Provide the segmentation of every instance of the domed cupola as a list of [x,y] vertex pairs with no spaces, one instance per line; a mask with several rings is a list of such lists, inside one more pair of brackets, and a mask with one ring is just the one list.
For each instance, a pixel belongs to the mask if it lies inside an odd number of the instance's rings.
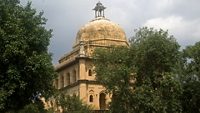
[[125,33],[123,29],[118,25],[106,18],[105,19],[104,13],[104,9],[106,9],[106,7],[104,7],[102,3],[98,2],[93,10],[95,10],[95,19],[92,20],[80,28],[80,29],[77,34],[75,44],[73,48],[76,48],[80,43],[82,40],[85,44],[87,43],[92,44],[98,46],[105,46],[118,45],[127,46],[128,44],[127,42]]

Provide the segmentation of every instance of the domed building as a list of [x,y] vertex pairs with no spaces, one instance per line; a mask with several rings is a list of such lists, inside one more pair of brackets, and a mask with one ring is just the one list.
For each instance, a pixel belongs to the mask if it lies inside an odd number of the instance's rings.
[[59,73],[59,75],[57,79],[55,79],[54,86],[61,91],[64,91],[66,94],[71,95],[75,94],[75,95],[79,96],[81,100],[87,104],[93,106],[94,110],[104,110],[108,108],[108,104],[111,100],[111,94],[107,94],[104,87],[97,81],[95,77],[94,66],[92,62],[92,54],[95,48],[103,47],[101,48],[103,48],[111,46],[128,46],[128,44],[124,30],[117,24],[114,23],[108,19],[104,17],[104,11],[105,7],[99,2],[98,2],[93,10],[95,11],[95,19],[92,20],[86,24],[82,27],[80,29],[77,34],[75,42],[71,52],[68,53],[61,57],[59,61],[59,64],[55,66],[55,70]]

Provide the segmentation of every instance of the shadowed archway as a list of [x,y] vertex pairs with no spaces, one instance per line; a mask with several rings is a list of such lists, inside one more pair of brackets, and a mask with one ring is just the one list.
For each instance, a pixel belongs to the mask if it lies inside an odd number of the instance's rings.
[[106,94],[104,93],[100,93],[99,100],[100,111],[101,110],[105,110],[106,108]]

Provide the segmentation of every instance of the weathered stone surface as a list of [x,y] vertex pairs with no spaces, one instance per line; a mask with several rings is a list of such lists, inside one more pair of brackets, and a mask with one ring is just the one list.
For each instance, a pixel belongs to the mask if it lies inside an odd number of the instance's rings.
[[60,58],[59,62],[70,61],[70,59],[76,57],[74,56],[78,56],[79,52],[76,51],[80,51],[80,43],[81,41],[84,42],[85,54],[85,55],[89,57],[92,53],[94,49],[93,47],[97,47],[101,46],[102,47],[114,45],[115,46],[119,46],[117,45],[124,46],[128,46],[128,42],[127,42],[125,33],[123,29],[117,24],[116,24],[109,20],[103,17],[98,17],[81,27],[77,34],[75,44],[72,51],[61,58]]
[[[118,40],[125,41],[122,43],[126,43],[126,36],[124,31],[119,25],[114,23],[107,19],[102,17],[98,17],[100,18],[96,18],[96,19],[91,21],[82,27],[80,29],[77,34],[76,40],[76,44],[75,45],[79,44],[80,41],[89,41],[98,40],[96,39],[102,40],[106,39],[106,40],[110,39],[114,41],[114,40]],[[111,44],[106,44],[109,45]],[[121,44],[124,45],[126,44]]]

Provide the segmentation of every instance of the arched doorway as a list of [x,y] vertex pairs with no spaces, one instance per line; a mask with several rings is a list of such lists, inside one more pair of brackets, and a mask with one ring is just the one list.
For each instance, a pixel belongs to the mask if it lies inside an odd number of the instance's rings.
[[101,93],[99,97],[99,102],[100,110],[105,110],[106,108],[106,94],[105,93]]

